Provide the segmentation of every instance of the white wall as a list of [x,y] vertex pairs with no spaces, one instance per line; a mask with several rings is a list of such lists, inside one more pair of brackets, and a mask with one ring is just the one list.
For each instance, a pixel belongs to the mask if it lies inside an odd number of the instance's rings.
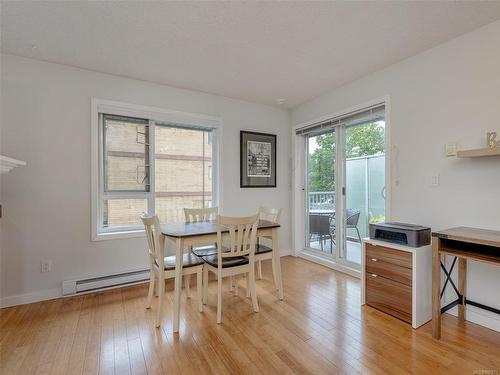
[[[482,28],[338,89],[332,91],[292,110],[292,126],[387,95],[391,98],[391,110],[392,144],[395,149],[392,160],[392,220],[425,224],[436,230],[456,226],[469,226],[500,230],[500,158],[462,159],[444,156],[445,143],[456,142],[464,148],[480,148],[486,145],[486,132],[496,130],[500,136],[500,20]],[[468,294],[472,300],[500,308],[500,269],[494,266],[469,262]],[[470,319],[500,331],[500,317],[471,307]],[[438,172],[440,176],[440,187],[430,187],[430,177]]]
[[[145,240],[141,238],[91,242],[90,128],[91,120],[90,98],[93,97],[221,117],[223,124],[223,160],[222,203],[226,215],[252,214],[261,205],[283,207],[283,226],[280,236],[282,249],[290,249],[289,206],[289,114],[285,110],[197,92],[190,91],[8,55],[2,55],[1,88],[1,153],[26,161],[28,165],[2,176],[1,189],[3,207],[1,249],[1,294],[4,305],[60,295],[61,281],[92,275],[105,275],[146,266]],[[239,189],[239,131],[244,129],[278,134],[278,189]],[[41,259],[54,261],[51,273],[40,273]]]
[[[61,281],[83,276],[113,273],[145,266],[144,240],[137,239],[91,242],[90,207],[90,98],[95,97],[221,117],[224,125],[223,204],[228,215],[250,213],[260,204],[284,207],[284,225],[281,235],[281,249],[290,249],[289,168],[290,123],[287,111],[251,103],[7,55],[2,55],[1,88],[1,153],[26,161],[28,165],[3,176],[0,184],[3,213],[1,223],[1,294],[4,303],[17,303],[59,295]],[[392,144],[397,148],[393,161],[393,219],[430,225],[435,229],[464,225],[500,230],[500,158],[470,160],[444,157],[444,143],[457,142],[465,148],[482,147],[488,130],[500,130],[500,22],[496,22],[424,53],[326,94],[293,110],[291,116],[294,125],[386,95],[391,97]],[[278,133],[278,189],[239,189],[239,133],[241,129]],[[500,282],[498,268],[473,262],[469,267],[469,295],[477,301],[500,308],[500,297],[496,289]],[[499,330],[500,320],[495,316],[481,311],[468,317]],[[53,272],[40,274],[41,259],[52,259]],[[430,176],[436,173],[442,177],[438,188],[429,187]]]

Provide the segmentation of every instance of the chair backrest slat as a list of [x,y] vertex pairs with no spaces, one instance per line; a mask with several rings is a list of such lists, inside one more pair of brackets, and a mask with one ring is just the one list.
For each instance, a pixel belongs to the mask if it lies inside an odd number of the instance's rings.
[[218,207],[211,207],[213,208],[192,209],[188,208],[184,208],[185,221],[186,223],[195,222],[203,222],[208,221],[215,220],[219,212]]
[[161,228],[158,216],[155,215],[153,216],[143,213],[140,217],[144,225],[147,240],[148,248],[148,252],[151,262],[153,263],[156,261],[162,271],[163,268],[164,259],[163,250],[163,243],[161,233]]
[[259,207],[259,216],[260,220],[265,220],[277,223],[280,223],[281,214],[282,210],[281,208],[274,208],[262,207],[263,206]]
[[[282,210],[281,208],[270,208],[261,206],[260,208],[259,206],[259,219],[261,220],[265,220],[270,221],[276,223],[280,223],[281,214]],[[260,238],[264,238],[269,239],[272,237],[268,236],[263,236]]]
[[[217,222],[218,226],[217,233],[217,245],[219,266],[221,265],[222,259],[227,257],[248,256],[253,260],[255,249],[259,215],[255,215],[246,217],[233,217],[217,216]],[[228,235],[224,237],[228,239],[229,243],[227,247],[223,246],[223,235],[225,230],[229,231]]]

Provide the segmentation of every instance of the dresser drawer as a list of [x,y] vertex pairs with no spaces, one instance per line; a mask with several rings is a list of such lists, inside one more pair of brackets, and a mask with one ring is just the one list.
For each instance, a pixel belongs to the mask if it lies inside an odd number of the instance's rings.
[[375,274],[383,277],[406,285],[412,287],[412,269],[410,268],[403,267],[381,260],[367,256],[365,264],[367,274]]
[[383,277],[366,272],[366,304],[379,310],[389,314],[407,322],[412,323],[412,288],[407,285],[387,279]]
[[368,243],[365,244],[366,255],[366,259],[376,259],[376,261],[383,261],[387,263],[393,264],[401,267],[412,268],[412,254],[408,252],[393,249],[378,245],[375,245]]

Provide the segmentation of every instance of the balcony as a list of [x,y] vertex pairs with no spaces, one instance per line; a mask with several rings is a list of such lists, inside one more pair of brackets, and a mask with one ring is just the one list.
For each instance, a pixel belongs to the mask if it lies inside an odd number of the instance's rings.
[[[346,159],[346,210],[350,218],[346,232],[346,250],[345,259],[360,264],[361,250],[360,238],[367,237],[369,233],[369,223],[385,220],[385,176],[384,172],[385,164],[385,155],[374,156]],[[335,203],[335,191],[309,191],[308,198],[310,235],[309,236],[309,247],[330,254],[335,254],[337,243]]]

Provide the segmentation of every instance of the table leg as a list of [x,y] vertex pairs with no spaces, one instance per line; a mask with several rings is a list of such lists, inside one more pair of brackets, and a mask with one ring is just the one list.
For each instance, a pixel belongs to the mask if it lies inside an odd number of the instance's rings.
[[182,282],[182,278],[183,256],[183,238],[177,238],[176,243],[176,263],[175,272],[174,295],[174,311],[173,328],[173,332],[179,332],[180,318],[180,305]]
[[433,237],[432,242],[432,334],[433,338],[437,339],[441,339],[441,303],[440,292],[441,287],[440,258],[439,251],[440,243],[440,239],[436,237]]
[[461,322],[466,321],[466,308],[465,304],[466,294],[466,290],[467,268],[467,258],[459,258],[458,279],[458,290],[462,297],[462,304],[458,304],[458,317]]
[[272,243],[274,268],[273,272],[275,272],[275,279],[278,281],[276,286],[278,290],[278,295],[280,300],[283,300],[283,291],[282,278],[281,269],[280,254],[278,236],[278,232],[277,228],[272,228]]

